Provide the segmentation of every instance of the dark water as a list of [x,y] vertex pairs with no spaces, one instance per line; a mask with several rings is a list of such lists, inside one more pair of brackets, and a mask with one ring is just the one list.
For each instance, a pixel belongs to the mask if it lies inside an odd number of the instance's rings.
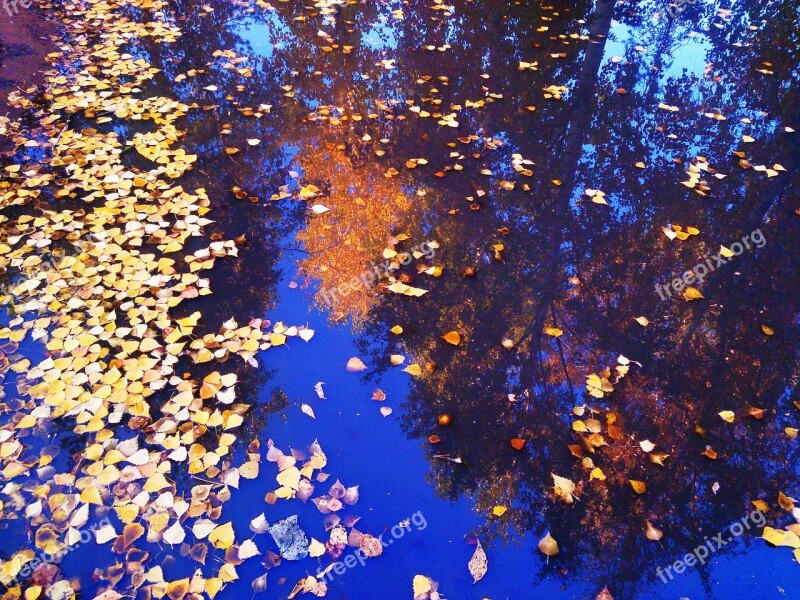
[[[287,450],[320,441],[335,477],[361,489],[359,529],[378,533],[416,514],[415,524],[380,557],[334,578],[328,598],[407,600],[416,573],[436,579],[446,599],[593,598],[606,584],[616,598],[798,598],[798,566],[787,548],[768,548],[756,527],[665,585],[655,573],[752,511],[754,499],[768,503],[767,524],[781,527],[795,520],[777,504],[778,492],[798,498],[798,443],[782,431],[799,425],[800,329],[799,175],[800,131],[800,14],[796,2],[697,2],[670,19],[656,2],[457,2],[449,11],[434,2],[369,2],[313,7],[311,2],[274,2],[274,9],[215,0],[172,3],[184,36],[168,47],[139,48],[162,71],[152,91],[202,106],[183,119],[185,150],[200,157],[186,187],[202,185],[213,200],[214,232],[248,238],[239,258],[210,272],[214,296],[180,305],[187,313],[202,309],[211,330],[227,318],[267,317],[316,329],[314,340],[266,352],[260,369],[241,369],[239,396],[260,403],[246,430]],[[403,283],[430,291],[418,299],[392,293],[383,285],[362,285],[327,304],[323,295],[379,264],[390,237],[405,233],[397,252],[436,240],[435,255],[402,268]],[[271,522],[298,511],[297,503],[268,506],[262,498],[275,484],[266,471],[232,499],[237,531],[263,510]],[[655,290],[708,260],[712,261],[695,302]],[[311,563],[285,563],[270,572],[264,598],[284,598]],[[218,598],[249,598],[251,581],[265,571],[251,560]],[[490,557],[488,575],[475,586],[466,569],[477,535]],[[298,512],[304,530],[325,540],[321,516],[310,502]],[[578,483],[570,505],[554,498],[552,472]],[[751,246],[723,265],[711,257],[746,236]],[[535,546],[548,530],[562,550],[547,563]],[[613,389],[590,397],[585,382],[592,373],[608,378]],[[191,574],[193,567],[183,558],[165,568],[169,580]],[[393,353],[421,366],[416,378],[388,362]],[[669,456],[658,466],[639,446],[644,439]],[[85,555],[64,561],[64,572],[89,572]],[[347,373],[344,366],[353,355],[365,361],[364,374]],[[667,238],[663,228],[700,230],[684,240]],[[293,195],[315,185],[319,196],[307,201],[273,196]],[[591,418],[596,437],[573,430],[573,422]],[[590,458],[606,477],[595,480],[576,454]],[[665,533],[658,544],[644,537],[648,520]],[[444,268],[439,277],[416,271],[417,263]],[[463,338],[457,347],[440,340],[453,329]],[[604,191],[606,204],[592,202],[585,189]],[[646,494],[632,492],[630,480],[646,481]],[[313,385],[324,380],[327,400],[317,399]],[[370,400],[375,387],[387,393],[383,404]],[[313,406],[315,421],[300,413],[301,402]],[[761,420],[746,416],[751,407],[766,409]],[[308,208],[318,202],[331,210],[316,216]],[[730,425],[717,415],[726,409],[737,415]],[[443,413],[452,417],[449,427],[436,423]],[[235,186],[256,200],[235,197]],[[589,405],[581,419],[572,409]],[[244,150],[228,157],[226,146]]]

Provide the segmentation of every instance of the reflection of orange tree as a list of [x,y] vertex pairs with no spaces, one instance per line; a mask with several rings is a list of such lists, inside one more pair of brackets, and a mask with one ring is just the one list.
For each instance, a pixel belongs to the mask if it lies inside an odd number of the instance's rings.
[[309,254],[300,267],[304,274],[319,280],[319,289],[316,296],[317,301],[323,303],[330,297],[329,309],[334,319],[349,316],[358,321],[365,315],[375,300],[376,286],[369,288],[359,279],[377,263],[383,261],[382,254],[390,234],[400,233],[411,223],[418,219],[424,197],[417,196],[404,176],[387,177],[383,168],[374,162],[357,163],[342,147],[332,144],[321,144],[319,149],[309,148],[299,156],[299,161],[305,172],[307,180],[317,182],[323,194],[316,200],[332,210],[311,218],[298,237],[304,243]]

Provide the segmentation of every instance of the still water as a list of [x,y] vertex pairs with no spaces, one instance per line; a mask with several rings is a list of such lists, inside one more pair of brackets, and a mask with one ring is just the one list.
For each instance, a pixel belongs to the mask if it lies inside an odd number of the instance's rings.
[[[223,261],[210,274],[214,295],[180,305],[186,315],[200,309],[211,331],[231,317],[244,324],[254,317],[311,327],[316,335],[259,355],[259,367],[239,367],[239,397],[252,404],[242,440],[256,438],[289,452],[320,441],[333,481],[359,487],[360,500],[344,512],[360,517],[357,527],[391,542],[382,555],[331,577],[327,598],[408,600],[415,574],[435,579],[445,599],[595,598],[606,585],[614,598],[653,599],[799,598],[798,565],[787,548],[769,548],[755,526],[680,574],[657,574],[754,510],[754,499],[767,502],[766,524],[781,528],[794,520],[778,503],[778,492],[798,497],[798,443],[783,432],[800,424],[799,211],[800,121],[800,15],[793,1],[688,2],[670,16],[661,2],[385,1],[172,2],[168,9],[183,35],[170,45],[138,45],[134,51],[161,70],[148,91],[198,106],[180,121],[182,147],[199,158],[184,187],[204,187],[212,201],[212,232],[247,239],[235,261]],[[243,481],[229,505],[237,532],[263,511],[270,523],[295,514],[307,535],[326,541],[324,518],[312,502],[264,502],[275,475],[265,467],[255,480]],[[261,598],[285,599],[298,579],[332,562],[325,556],[270,568]],[[93,563],[111,560],[92,548],[71,554],[60,564],[65,574],[80,576],[87,599],[94,596]],[[265,568],[251,559],[217,597],[246,599]],[[164,544],[152,550],[168,579],[190,576],[196,565]],[[475,585],[467,567],[479,539],[488,557],[488,573]],[[561,551],[547,560],[536,545],[549,531]],[[576,482],[572,494],[554,491],[554,474]],[[657,542],[645,536],[648,522],[664,534]],[[352,357],[362,360],[365,371],[347,372]],[[734,257],[720,256],[720,246],[742,250]],[[753,406],[767,411],[760,420],[747,415]],[[719,417],[722,410],[736,413],[732,424]],[[278,550],[265,535],[258,548]],[[702,298],[682,297],[690,284]],[[441,339],[457,331],[458,344]]]

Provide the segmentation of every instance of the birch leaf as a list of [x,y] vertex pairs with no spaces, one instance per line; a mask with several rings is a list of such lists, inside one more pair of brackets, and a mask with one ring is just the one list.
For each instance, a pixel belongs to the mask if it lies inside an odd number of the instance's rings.
[[488,569],[488,562],[486,554],[478,540],[476,549],[468,564],[469,571],[473,578],[475,584],[484,577]]

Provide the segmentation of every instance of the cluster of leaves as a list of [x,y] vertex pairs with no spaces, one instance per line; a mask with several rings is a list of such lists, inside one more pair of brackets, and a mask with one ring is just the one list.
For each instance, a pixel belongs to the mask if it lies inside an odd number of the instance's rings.
[[[114,600],[130,589],[145,597],[215,596],[227,583],[237,579],[236,566],[256,554],[250,541],[237,542],[231,521],[223,522],[223,507],[241,478],[253,479],[258,476],[259,443],[251,442],[246,463],[234,465],[233,448],[249,405],[236,399],[237,372],[209,370],[202,378],[178,374],[181,364],[224,363],[232,354],[257,367],[256,354],[296,337],[310,341],[313,330],[254,319],[244,326],[231,319],[216,333],[204,332],[202,312],[180,316],[180,304],[213,293],[205,273],[222,257],[236,257],[241,240],[214,240],[200,249],[194,239],[205,237],[212,203],[203,188],[188,192],[178,181],[198,159],[175,145],[183,134],[175,123],[195,107],[161,96],[145,97],[143,89],[159,70],[127,50],[146,37],[156,44],[172,44],[182,33],[167,17],[163,0],[67,2],[61,14],[70,34],[62,49],[49,56],[55,67],[46,77],[43,108],[36,112],[36,127],[3,117],[0,126],[12,145],[0,184],[0,268],[23,278],[1,298],[4,305],[14,304],[18,315],[0,329],[3,346],[2,376],[15,373],[16,394],[4,400],[0,437],[2,445],[2,520],[25,519],[34,533],[34,547],[56,557],[80,542],[80,529],[103,516],[110,519],[93,533],[97,544],[108,544],[123,561],[95,570],[104,585],[97,598]],[[64,578],[56,565],[40,562],[34,549],[21,549],[0,565],[0,581],[10,587],[4,597],[19,598],[23,568],[36,583],[26,587],[26,597],[73,598],[81,583]],[[183,546],[189,530],[196,540],[184,552],[201,565],[190,579],[166,581],[161,566],[150,566],[149,542]],[[56,429],[71,429],[79,450],[66,461],[55,461],[58,451],[37,440]],[[205,565],[209,547],[226,553],[220,566]],[[184,475],[202,475],[206,483],[186,487]],[[33,105],[22,93],[10,99],[23,109]],[[143,23],[129,18],[131,8],[141,12]]]

